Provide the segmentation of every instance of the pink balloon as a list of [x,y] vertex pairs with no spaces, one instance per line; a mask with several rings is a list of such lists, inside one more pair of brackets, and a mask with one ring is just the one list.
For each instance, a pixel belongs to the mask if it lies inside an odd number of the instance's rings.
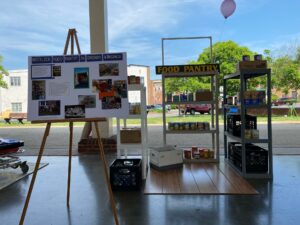
[[236,4],[234,0],[224,0],[221,5],[221,12],[222,14],[225,18],[226,19],[233,14],[236,8]]

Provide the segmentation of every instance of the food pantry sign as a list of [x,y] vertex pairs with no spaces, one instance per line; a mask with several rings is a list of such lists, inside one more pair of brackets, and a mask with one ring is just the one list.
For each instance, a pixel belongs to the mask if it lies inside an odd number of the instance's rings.
[[102,117],[114,117],[128,115],[129,109],[127,85],[127,66],[126,53],[107,53],[103,54],[75,55],[43,56],[33,56],[29,57],[28,104],[28,120],[33,121],[41,121],[62,120],[76,118],[88,118],[92,119]]
[[193,74],[202,74],[200,73],[206,74],[210,73],[214,74],[218,72],[219,72],[219,64],[200,64],[196,65],[172,65],[160,66],[156,66],[156,74],[171,75],[176,75],[176,74],[180,75],[184,74],[188,75]]

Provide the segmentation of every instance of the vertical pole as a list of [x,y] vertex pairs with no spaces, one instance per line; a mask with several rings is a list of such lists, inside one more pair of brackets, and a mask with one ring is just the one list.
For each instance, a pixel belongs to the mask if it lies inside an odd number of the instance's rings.
[[32,179],[30,185],[29,190],[27,194],[26,200],[24,205],[21,217],[19,223],[19,225],[23,225],[25,218],[27,210],[31,196],[35,181],[39,167],[41,159],[43,154],[46,141],[47,137],[48,137],[51,125],[51,123],[47,123],[46,127],[42,141],[40,149],[37,160],[35,166]]
[[[108,52],[108,44],[107,11],[107,0],[89,0],[89,6],[90,28],[90,35],[91,49],[91,53]],[[98,122],[97,125],[101,132],[102,137],[109,137],[112,133],[113,130],[112,125],[112,118],[106,118],[106,121]],[[86,123],[83,129],[82,136],[83,138],[87,138],[89,134],[86,128]],[[94,138],[96,138],[94,125],[92,128],[92,133]]]
[[72,30],[71,37],[71,55],[74,55],[74,30]]
[[74,33],[75,41],[76,41],[77,51],[80,56],[81,54],[81,50],[79,44],[78,37],[77,36],[77,32],[75,29]]
[[69,207],[70,193],[71,174],[72,160],[72,150],[73,134],[73,122],[70,122],[69,125],[69,133],[70,131],[69,138],[69,158],[68,171],[68,175],[67,192],[67,207]]
[[273,162],[272,137],[272,117],[271,98],[271,71],[270,69],[267,73],[267,98],[268,124],[268,154],[269,166],[268,170],[269,178],[273,178]]
[[91,53],[108,52],[108,39],[107,18],[107,0],[89,0],[89,4],[90,26],[90,33],[91,49]]
[[97,125],[97,122],[94,122],[96,132],[98,141],[98,145],[99,149],[100,157],[102,159],[102,163],[104,170],[106,180],[107,188],[108,188],[111,205],[114,216],[115,222],[116,225],[119,225],[119,223],[116,208],[110,183],[108,172],[108,168],[104,152],[104,150],[100,135],[99,129]]
[[214,63],[215,59],[214,60],[213,55],[212,51],[213,53],[212,48],[212,37],[209,37],[210,43],[210,53],[211,59],[211,63]]
[[67,55],[68,47],[70,39],[71,33],[70,29],[68,32],[68,33],[65,45],[64,51],[64,55]]
[[[163,73],[162,76],[162,98],[163,114],[163,144],[166,145],[166,117],[165,100],[165,78]],[[162,37],[162,65],[164,65],[164,40]]]
[[227,152],[227,134],[226,136],[227,128],[227,111],[226,107],[227,103],[227,80],[225,79],[223,79],[223,112],[224,128],[224,150],[225,158],[227,158],[228,157]]
[[121,155],[121,151],[120,147],[121,143],[120,138],[121,133],[120,118],[118,118],[116,119],[117,127],[117,157],[118,159]]
[[242,173],[243,177],[245,177],[247,173],[246,168],[246,147],[245,138],[246,120],[246,111],[244,101],[244,94],[246,90],[247,84],[247,79],[245,79],[245,75],[244,71],[240,71],[240,87],[241,85],[240,98],[241,111],[240,115],[241,123],[241,128],[242,152],[241,151],[242,157]]

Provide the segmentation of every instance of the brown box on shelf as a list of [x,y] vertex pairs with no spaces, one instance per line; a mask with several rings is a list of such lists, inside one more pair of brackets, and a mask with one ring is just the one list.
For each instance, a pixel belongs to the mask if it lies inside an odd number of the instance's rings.
[[121,143],[126,144],[137,143],[141,143],[141,129],[139,128],[123,128],[120,133],[120,137]]
[[239,65],[239,69],[266,69],[267,67],[267,61],[265,60],[258,60],[256,61],[240,61],[238,65]]
[[202,91],[197,91],[195,94],[195,100],[198,101],[212,101],[213,99],[213,93],[209,90],[204,90]]

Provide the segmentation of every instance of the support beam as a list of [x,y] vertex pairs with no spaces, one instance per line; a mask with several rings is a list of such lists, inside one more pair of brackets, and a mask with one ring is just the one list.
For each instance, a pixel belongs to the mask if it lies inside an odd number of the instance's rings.
[[90,26],[90,31],[91,49],[91,53],[108,52],[108,40],[107,19],[107,1],[105,0],[89,0],[89,4]]
[[[107,8],[107,0],[89,0],[89,6],[90,28],[90,43],[91,53],[108,52],[108,43]],[[112,119],[108,117],[106,122],[98,122],[99,127],[102,138],[107,138],[112,136]],[[87,138],[91,125],[86,124],[83,130],[82,134],[82,138]],[[95,139],[96,137],[95,126],[92,126],[92,134]]]

